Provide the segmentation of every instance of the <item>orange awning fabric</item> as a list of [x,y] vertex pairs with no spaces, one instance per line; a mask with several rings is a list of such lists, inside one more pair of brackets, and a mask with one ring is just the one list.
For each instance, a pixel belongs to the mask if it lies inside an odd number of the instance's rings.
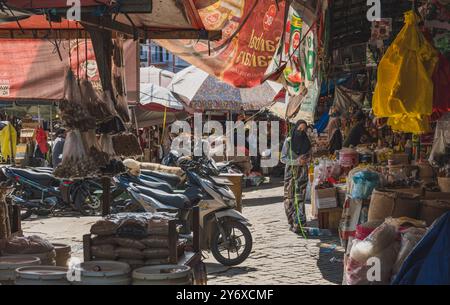
[[[206,29],[196,7],[195,0],[184,0],[180,2],[174,1],[152,1],[152,13],[126,14],[118,14],[114,20],[129,26],[135,26],[142,29],[185,29],[194,29],[199,30]],[[19,9],[39,9],[62,8],[67,7],[66,0],[62,1],[57,0],[51,1],[9,0],[7,4]],[[44,16],[33,16],[30,21],[30,18],[20,21],[21,27],[25,29],[50,29],[49,23]],[[58,23],[53,21],[52,27],[56,29],[73,29],[75,22],[65,23],[67,22]],[[81,2],[82,6],[91,6],[104,4],[108,5],[109,1],[86,0]],[[17,22],[11,22],[6,24],[2,25],[1,29],[19,29]]]
[[31,30],[51,30],[49,29],[61,30],[65,29],[69,30],[84,29],[79,23],[75,21],[65,20],[63,18],[62,22],[49,22],[44,15],[33,15],[22,20],[12,22],[0,23],[0,30],[18,30],[22,29]]

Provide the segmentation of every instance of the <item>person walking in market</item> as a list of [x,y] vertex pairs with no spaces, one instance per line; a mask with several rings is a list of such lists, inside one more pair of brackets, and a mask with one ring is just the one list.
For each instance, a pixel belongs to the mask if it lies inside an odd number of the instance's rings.
[[282,149],[281,158],[281,162],[285,165],[284,188],[284,203],[286,215],[292,232],[299,233],[301,228],[306,226],[306,217],[305,208],[306,190],[308,182],[308,165],[310,161],[312,145],[306,131],[308,127],[306,121],[300,119],[290,133],[290,136],[286,139]]

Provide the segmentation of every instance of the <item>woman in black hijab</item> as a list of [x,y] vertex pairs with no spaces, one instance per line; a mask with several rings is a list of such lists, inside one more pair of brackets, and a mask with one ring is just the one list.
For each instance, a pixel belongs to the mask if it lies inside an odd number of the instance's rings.
[[284,143],[281,156],[281,162],[285,164],[284,191],[284,202],[286,214],[292,232],[300,233],[300,228],[306,225],[305,203],[306,191],[308,180],[308,164],[310,159],[311,149],[311,143],[306,132],[308,125],[304,120],[299,120]]

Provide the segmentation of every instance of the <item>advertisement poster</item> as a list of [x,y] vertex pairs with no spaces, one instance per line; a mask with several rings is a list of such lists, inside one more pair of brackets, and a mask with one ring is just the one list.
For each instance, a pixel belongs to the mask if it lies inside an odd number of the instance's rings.
[[304,18],[308,16],[302,16],[294,8],[290,7],[288,20],[286,24],[285,35],[283,46],[279,46],[276,54],[268,72],[274,71],[285,62],[287,67],[284,69],[281,81],[286,84],[290,95],[297,96],[301,94],[304,90],[312,85],[316,76],[317,44],[317,36],[315,28],[309,29],[312,22],[311,18]]
[[[223,35],[220,41],[211,42],[192,40],[156,40],[157,43],[188,62],[236,87],[244,88],[253,87],[259,85],[272,59],[280,40],[284,21],[284,1],[262,0],[256,2],[248,0],[219,0],[214,4],[199,10],[200,16],[207,30],[218,30],[223,29]],[[238,33],[237,31],[245,18],[249,16]]]

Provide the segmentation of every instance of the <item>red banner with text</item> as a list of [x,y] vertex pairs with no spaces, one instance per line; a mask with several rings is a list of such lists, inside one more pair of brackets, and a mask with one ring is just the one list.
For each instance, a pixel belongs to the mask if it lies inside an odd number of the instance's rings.
[[252,87],[259,85],[272,59],[280,40],[283,30],[285,1],[267,0],[259,0],[255,1],[245,0],[219,0],[214,4],[198,10],[206,30],[222,30],[222,40],[213,42],[192,40],[157,40],[156,42],[173,53],[210,74],[215,76],[234,86],[243,88]]

